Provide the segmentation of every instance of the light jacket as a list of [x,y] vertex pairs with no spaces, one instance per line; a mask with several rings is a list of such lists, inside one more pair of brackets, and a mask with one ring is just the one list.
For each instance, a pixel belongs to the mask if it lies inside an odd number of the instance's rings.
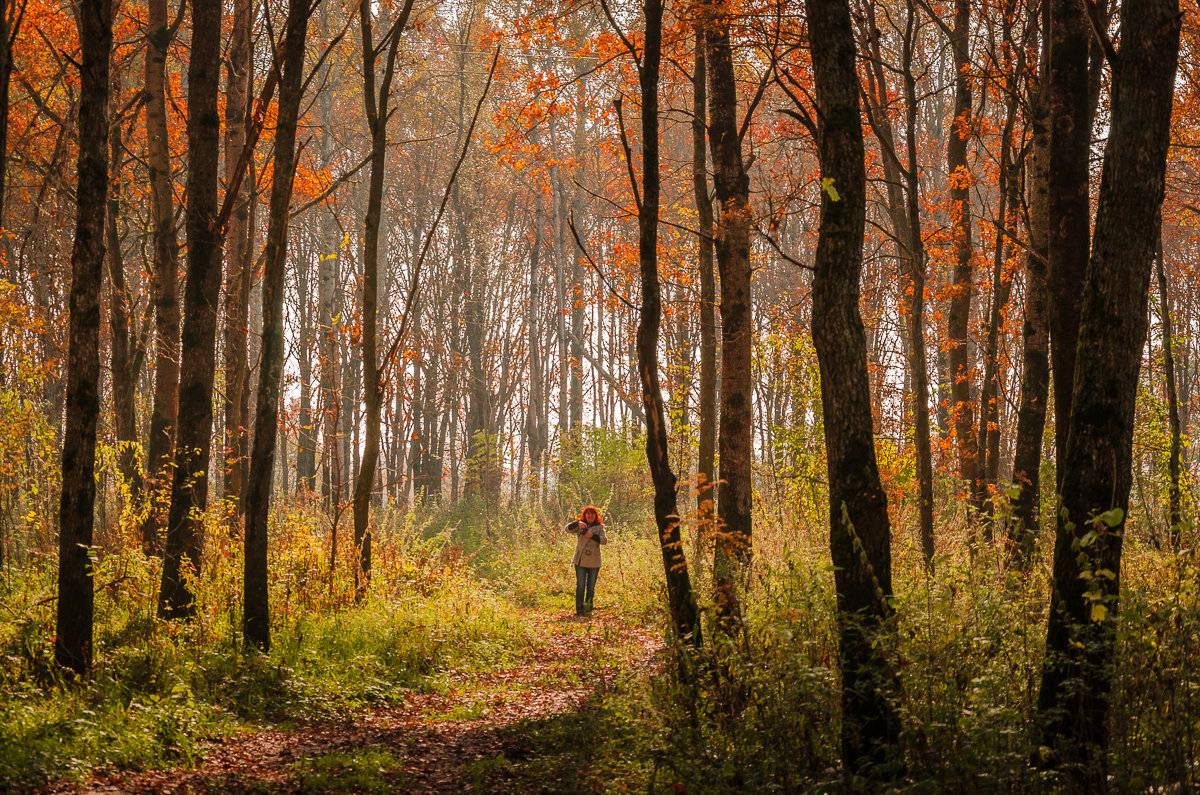
[[[588,568],[599,568],[601,564],[601,545],[608,543],[604,525],[598,522],[585,527],[582,521],[577,520],[568,523],[564,529],[577,537],[576,549],[571,564]],[[587,538],[583,535],[590,529],[593,534],[591,538]]]

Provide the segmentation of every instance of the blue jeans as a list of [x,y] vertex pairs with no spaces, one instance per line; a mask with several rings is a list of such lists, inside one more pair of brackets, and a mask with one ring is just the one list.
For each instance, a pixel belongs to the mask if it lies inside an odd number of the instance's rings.
[[591,611],[594,595],[595,585],[598,577],[599,567],[591,568],[575,565],[576,575],[576,615],[585,615]]

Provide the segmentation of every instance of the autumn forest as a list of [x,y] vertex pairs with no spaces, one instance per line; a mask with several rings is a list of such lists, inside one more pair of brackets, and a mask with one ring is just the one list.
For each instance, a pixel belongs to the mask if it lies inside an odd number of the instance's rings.
[[0,790],[19,792],[551,792],[1190,791],[1200,784],[1200,550],[1192,427],[1200,420],[1200,8],[1193,0],[370,0],[0,0]]

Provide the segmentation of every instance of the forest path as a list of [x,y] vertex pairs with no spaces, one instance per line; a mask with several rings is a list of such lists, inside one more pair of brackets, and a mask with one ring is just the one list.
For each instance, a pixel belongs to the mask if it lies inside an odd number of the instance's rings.
[[269,793],[398,792],[402,793],[527,792],[542,788],[537,782],[519,781],[511,763],[529,759],[529,749],[513,729],[521,721],[545,719],[578,709],[592,692],[623,670],[647,669],[662,646],[659,634],[601,609],[585,620],[561,609],[513,608],[533,627],[535,642],[519,654],[517,660],[482,669],[451,671],[443,693],[407,693],[402,701],[377,708],[346,722],[322,722],[287,730],[264,727],[213,741],[200,761],[192,768],[106,775],[74,790],[98,795],[142,795],[152,793]]

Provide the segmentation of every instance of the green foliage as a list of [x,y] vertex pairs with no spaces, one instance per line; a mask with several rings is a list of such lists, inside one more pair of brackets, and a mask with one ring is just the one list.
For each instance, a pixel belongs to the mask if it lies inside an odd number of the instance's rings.
[[653,488],[645,462],[645,436],[612,431],[594,426],[584,426],[576,447],[567,444],[561,452],[560,477],[557,487],[557,501],[563,510],[577,512],[589,503],[599,508],[606,523],[619,524],[632,522],[650,513],[653,505]]
[[[30,571],[0,587],[0,703],[0,790],[32,787],[60,777],[82,778],[98,770],[186,764],[197,757],[202,742],[252,722],[293,723],[349,718],[375,705],[403,698],[408,691],[439,690],[450,672],[509,661],[531,642],[529,625],[490,591],[440,555],[441,548],[400,526],[382,534],[372,597],[352,608],[341,583],[330,589],[316,561],[304,551],[303,534],[311,529],[309,507],[279,511],[272,526],[273,649],[269,656],[239,650],[240,550],[213,521],[201,576],[197,578],[198,616],[193,624],[162,623],[153,616],[161,563],[134,550],[97,559],[96,662],[93,676],[83,683],[62,682],[53,666],[53,581],[50,574]],[[278,536],[289,532],[286,546]]]

